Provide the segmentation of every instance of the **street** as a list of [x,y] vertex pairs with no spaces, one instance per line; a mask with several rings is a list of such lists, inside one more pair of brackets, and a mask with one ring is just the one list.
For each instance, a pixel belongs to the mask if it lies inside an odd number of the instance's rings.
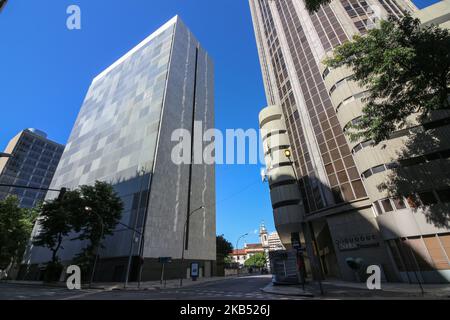
[[175,299],[180,300],[283,300],[303,299],[301,297],[295,296],[285,296],[265,293],[260,290],[271,282],[271,278],[267,276],[253,276],[247,277],[236,278],[204,283],[194,286],[182,288],[175,288],[155,290],[115,290],[109,291],[93,289],[88,289],[71,291],[67,289],[61,288],[4,283],[0,284],[0,300],[171,300]]
[[52,287],[48,286],[12,283],[0,283],[0,300],[312,300],[333,300],[400,299],[448,299],[450,296],[448,288],[429,285],[426,289],[427,293],[422,296],[414,285],[400,284],[384,284],[386,290],[367,290],[354,284],[350,285],[324,281],[323,286],[325,294],[321,295],[315,282],[309,283],[305,289],[314,296],[296,295],[295,292],[299,290],[299,286],[267,286],[271,284],[271,275],[253,275],[236,278],[211,279],[202,283],[188,284],[181,288],[175,287],[161,288],[157,287],[140,289],[132,288],[125,290],[120,286],[115,289],[93,289],[69,290],[64,287]]

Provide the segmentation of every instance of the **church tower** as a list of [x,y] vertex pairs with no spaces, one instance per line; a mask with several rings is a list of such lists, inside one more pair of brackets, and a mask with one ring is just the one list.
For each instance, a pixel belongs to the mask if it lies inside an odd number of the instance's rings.
[[269,245],[268,240],[268,235],[267,230],[265,226],[264,221],[263,221],[260,226],[259,233],[260,241],[262,245],[263,248],[268,248]]

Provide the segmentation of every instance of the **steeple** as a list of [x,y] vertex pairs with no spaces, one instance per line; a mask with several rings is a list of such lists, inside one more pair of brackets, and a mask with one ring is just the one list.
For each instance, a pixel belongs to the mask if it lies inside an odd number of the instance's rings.
[[264,221],[262,221],[262,222],[259,229],[259,233],[260,241],[263,247],[268,247],[268,235],[267,230],[265,226]]

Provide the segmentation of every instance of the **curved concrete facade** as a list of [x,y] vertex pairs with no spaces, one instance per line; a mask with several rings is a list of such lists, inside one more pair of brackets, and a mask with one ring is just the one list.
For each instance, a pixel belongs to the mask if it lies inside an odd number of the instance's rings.
[[290,243],[291,233],[296,232],[301,228],[301,223],[305,214],[299,191],[297,184],[297,180],[290,161],[285,154],[285,150],[291,148],[282,110],[279,106],[274,105],[264,108],[259,115],[259,121],[267,168],[267,177],[270,188],[270,193],[273,210],[275,225],[281,239],[283,243]]

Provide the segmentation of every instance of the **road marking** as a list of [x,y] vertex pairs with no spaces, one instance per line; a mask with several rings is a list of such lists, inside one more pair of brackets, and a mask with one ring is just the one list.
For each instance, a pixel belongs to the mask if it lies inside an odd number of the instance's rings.
[[81,294],[68,297],[60,299],[61,300],[71,300],[81,298],[92,295],[99,293],[101,292],[96,291],[94,292],[86,292]]

